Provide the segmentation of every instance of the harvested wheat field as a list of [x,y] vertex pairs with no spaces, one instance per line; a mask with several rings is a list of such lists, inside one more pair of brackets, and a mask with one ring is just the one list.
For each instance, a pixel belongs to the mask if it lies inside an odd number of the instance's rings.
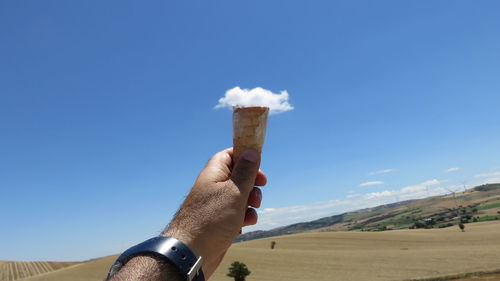
[[[500,268],[500,223],[496,222],[466,224],[466,232],[461,232],[457,227],[423,230],[401,230],[378,232],[360,232],[308,233],[264,239],[234,245],[228,253],[219,269],[211,280],[217,281],[230,280],[225,275],[231,261],[243,261],[253,273],[246,280],[272,281],[296,280],[400,280],[448,275],[468,272],[487,271]],[[276,241],[276,248],[271,251],[270,246],[271,241]]]
[[22,279],[23,281],[28,280],[35,281],[95,281],[102,281],[105,277],[108,270],[110,266],[115,260],[118,256],[111,256],[107,257],[74,265],[70,267],[64,268],[54,272],[39,275],[28,278]]
[[79,262],[29,262],[4,261],[0,261],[0,281],[10,281],[19,280],[28,277],[42,274],[58,270],[59,269],[73,265]]
[[[236,244],[232,246],[219,269],[210,280],[215,281],[230,281],[231,279],[225,275],[231,262],[236,261],[244,262],[252,272],[246,281],[341,280],[403,280],[500,269],[500,222],[485,222],[466,225],[466,232],[462,232],[456,227],[440,229],[404,230],[377,232],[334,232],[308,233],[257,240]],[[116,256],[112,256],[22,280],[41,281],[101,281]],[[270,249],[271,240],[277,242],[275,250]]]

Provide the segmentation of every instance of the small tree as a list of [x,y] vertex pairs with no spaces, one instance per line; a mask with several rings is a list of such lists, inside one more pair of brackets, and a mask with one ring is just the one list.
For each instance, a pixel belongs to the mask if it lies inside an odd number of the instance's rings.
[[250,275],[251,271],[249,271],[249,270],[245,264],[237,261],[236,261],[231,264],[231,265],[229,269],[229,273],[226,276],[233,277],[235,281],[245,281],[246,276]]
[[271,243],[271,249],[274,249],[276,245],[276,243],[277,242],[273,241]]
[[465,232],[464,228],[465,230],[465,225],[461,222],[459,223],[459,227],[463,233],[464,232]]

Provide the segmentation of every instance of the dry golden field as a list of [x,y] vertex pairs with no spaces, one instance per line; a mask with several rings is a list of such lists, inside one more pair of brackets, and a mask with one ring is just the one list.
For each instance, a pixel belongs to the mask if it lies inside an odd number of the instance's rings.
[[76,262],[26,262],[4,261],[0,261],[0,281],[13,281],[32,276],[50,272],[66,267],[76,264]]
[[[307,233],[259,240],[234,245],[229,252],[212,280],[216,281],[231,280],[224,276],[231,261],[237,260],[245,263],[252,272],[247,281],[257,280],[261,281],[300,280],[401,280],[407,279],[439,276],[478,271],[488,271],[500,268],[500,222],[486,222],[466,225],[466,232],[460,232],[458,227],[423,230],[400,230],[380,232],[359,232]],[[277,242],[276,250],[271,250],[269,246],[272,240]]]
[[[378,232],[333,232],[307,233],[250,241],[233,245],[226,256],[220,268],[210,280],[215,281],[230,281],[230,278],[225,276],[230,263],[234,261],[244,262],[252,272],[247,281],[340,280],[403,280],[500,269],[500,222],[493,221],[466,225],[466,232],[462,232],[456,227],[436,229],[401,230]],[[101,259],[76,265],[53,272],[25,279],[22,281],[101,281],[116,256]],[[270,241],[277,241],[276,249],[270,250]],[[467,280],[495,280],[493,279],[463,279]]]
[[102,281],[105,277],[110,266],[118,256],[110,256],[104,258],[82,263],[58,270],[58,271],[53,272],[39,275],[28,278],[22,279],[24,281],[28,280],[33,281],[92,281]]

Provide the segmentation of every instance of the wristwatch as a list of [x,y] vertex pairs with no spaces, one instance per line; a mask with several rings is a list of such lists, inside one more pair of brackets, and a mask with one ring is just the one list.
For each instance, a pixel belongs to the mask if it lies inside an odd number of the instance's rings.
[[162,259],[169,262],[177,268],[186,281],[205,281],[201,267],[202,263],[202,256],[198,257],[183,243],[175,238],[158,236],[147,240],[130,248],[121,254],[109,270],[106,280],[108,280],[115,274],[132,258],[141,255],[151,255]]

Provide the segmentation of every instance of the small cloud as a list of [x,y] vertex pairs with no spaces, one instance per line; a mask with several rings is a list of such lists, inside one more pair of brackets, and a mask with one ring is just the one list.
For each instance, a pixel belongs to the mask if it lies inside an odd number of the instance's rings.
[[384,190],[386,191],[379,192],[375,192],[366,194],[364,197],[366,199],[372,199],[382,197],[392,196],[396,194],[398,192],[390,190]]
[[379,185],[384,184],[384,182],[382,181],[367,181],[369,182],[365,182],[358,185],[360,186],[364,186]]
[[376,175],[388,173],[396,171],[393,169],[383,169],[385,170],[373,171],[375,172],[370,172],[369,175]]
[[401,191],[403,194],[416,192],[425,190],[429,187],[431,186],[438,185],[447,181],[448,180],[442,180],[432,179],[434,180],[429,180],[416,185],[407,186],[401,189]]
[[500,177],[495,177],[491,178],[486,178],[481,184],[497,183],[500,183]]
[[430,187],[442,184],[447,180],[441,180],[433,179],[414,185],[404,187],[398,190],[387,190],[379,192],[375,192],[369,193],[364,195],[363,198],[367,200],[372,199],[386,197],[397,197],[401,199],[405,200],[413,198],[421,198],[427,196],[439,194],[443,193],[447,190],[443,188],[436,188],[432,190],[429,189]]
[[275,227],[307,220],[315,219],[344,211],[346,209],[353,209],[352,204],[356,204],[349,200],[331,200],[329,201],[317,202],[301,205],[297,205],[272,208],[266,208],[262,210],[257,210],[259,217],[259,221],[258,225],[248,227],[247,230],[254,230],[258,228],[263,229],[269,229]]
[[351,199],[349,198],[354,198],[362,196],[360,195],[362,194],[358,194],[356,191],[352,190],[351,191],[350,190],[346,196],[346,198]]
[[273,208],[265,208],[259,212],[263,214],[266,213],[271,213],[275,211],[277,209]]
[[239,86],[226,91],[225,96],[219,99],[218,103],[215,107],[215,109],[227,107],[231,108],[234,106],[268,106],[271,114],[281,113],[295,108],[288,103],[289,95],[287,91],[282,91],[278,94],[259,87],[252,89],[241,89]]
[[259,215],[268,216],[286,215],[303,213],[306,214],[312,211],[320,211],[322,210],[345,205],[349,201],[335,200],[332,200],[324,202],[318,202],[310,204],[288,206],[276,208],[266,208],[262,210],[258,210],[257,212]]
[[475,178],[490,177],[496,177],[500,176],[500,172],[492,172],[490,173],[486,173],[478,174],[474,175]]
[[449,173],[450,172],[454,172],[460,170],[460,168],[458,167],[452,167],[447,169],[443,172]]

